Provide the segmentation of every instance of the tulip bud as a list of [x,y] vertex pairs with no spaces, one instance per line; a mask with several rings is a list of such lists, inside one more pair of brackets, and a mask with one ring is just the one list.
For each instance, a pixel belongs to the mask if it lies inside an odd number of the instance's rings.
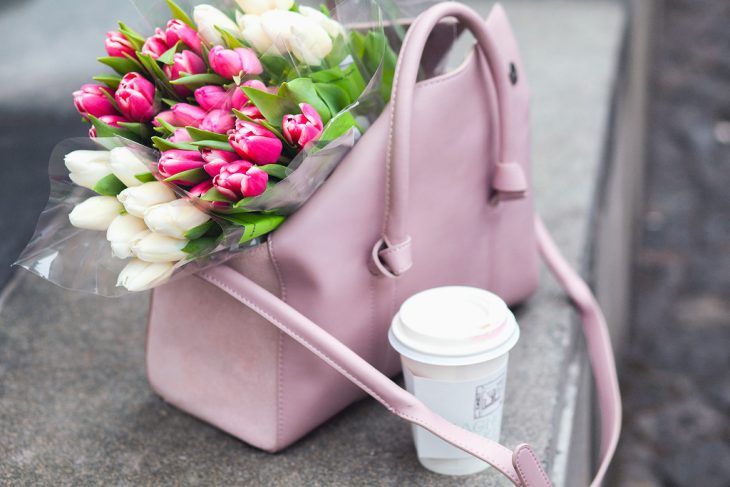
[[217,109],[209,112],[201,123],[200,125],[200,129],[205,131],[223,134],[234,128],[236,117],[228,110]]
[[115,197],[109,196],[93,196],[75,206],[69,215],[69,220],[71,224],[77,228],[102,231],[107,230],[110,224],[122,211],[123,207]]
[[161,262],[178,261],[187,257],[187,253],[181,250],[187,245],[188,241],[170,237],[150,231],[132,244],[132,253],[139,259],[148,262],[158,263]]
[[[249,98],[240,87],[236,87],[233,92],[231,96],[231,107],[240,110],[249,102]],[[266,85],[262,82],[258,80],[250,80],[243,83],[242,86],[257,89],[261,91],[267,91]]]
[[340,23],[325,15],[317,9],[301,5],[298,10],[298,12],[305,17],[315,22],[326,31],[329,36],[333,39],[345,35],[344,28]]
[[188,239],[187,233],[196,228],[204,224],[210,220],[210,216],[200,210],[188,200],[184,199],[178,199],[174,201],[149,208],[145,213],[144,221],[153,232],[177,239]]
[[155,85],[138,73],[131,72],[124,75],[115,94],[115,99],[120,110],[125,117],[129,120],[137,122],[147,122],[156,114],[155,93]]
[[256,120],[261,120],[265,118],[259,109],[254,104],[249,104],[249,105],[242,107],[239,111],[246,116],[251,119]]
[[237,30],[237,26],[231,19],[218,9],[210,5],[202,4],[195,7],[193,11],[193,18],[195,23],[198,28],[200,36],[212,45],[222,45],[223,41],[222,36],[216,27],[235,33]]
[[[129,122],[124,117],[117,115],[103,115],[97,118],[105,124],[111,127],[118,128],[123,128],[118,124],[121,122]],[[89,137],[93,139],[97,137],[96,127],[92,126],[89,130]]]
[[236,1],[245,14],[260,15],[271,10],[281,10],[288,11],[293,5],[295,0],[236,0]]
[[97,118],[106,115],[116,115],[117,111],[109,97],[113,97],[114,93],[106,86],[91,84],[83,84],[80,90],[73,92],[74,104],[78,112],[84,117],[93,116]]
[[258,58],[253,50],[246,48],[225,49],[221,46],[214,46],[209,53],[209,62],[211,69],[221,76],[227,79],[232,79],[237,76],[246,75],[257,75],[263,73],[263,68]]
[[236,201],[244,197],[251,197],[260,195],[265,191],[268,179],[268,174],[249,162],[245,161],[237,161],[222,167],[219,174],[213,178],[213,184],[220,193],[232,201]]
[[124,190],[117,196],[118,200],[123,204],[127,212],[143,219],[145,210],[150,207],[159,204],[168,202],[176,199],[175,193],[165,184],[161,182],[149,182],[139,186],[131,187]]
[[125,54],[133,58],[136,58],[136,54],[135,49],[131,42],[120,32],[116,31],[111,31],[106,33],[105,44],[105,48],[109,56],[116,57],[120,57],[124,58]]
[[166,38],[166,33],[159,28],[155,28],[155,34],[147,39],[143,45],[141,52],[150,56],[156,60],[170,48],[167,43]]
[[291,144],[295,144],[302,148],[311,141],[319,137],[323,130],[323,123],[319,114],[311,105],[302,102],[299,106],[303,114],[293,115],[286,115],[283,117],[282,126],[284,138]]
[[66,166],[70,172],[69,177],[75,184],[93,190],[99,181],[113,173],[112,172],[109,162],[110,155],[109,151],[79,150],[71,152],[65,156],[64,161]]
[[[199,198],[206,194],[213,186],[212,180],[206,180],[196,185],[189,190],[189,195]],[[212,203],[218,203],[217,201]]]
[[177,125],[182,126],[192,126],[197,128],[206,116],[206,111],[197,106],[184,103],[179,103],[171,107]]
[[181,41],[198,54],[202,53],[202,42],[196,31],[191,27],[179,19],[173,19],[168,21],[166,32],[165,31],[167,45],[171,47],[177,44],[177,42]]
[[239,156],[235,153],[229,151],[205,148],[201,152],[202,157],[205,162],[204,169],[211,177],[217,176],[221,168],[227,164],[235,161],[239,159]]
[[174,262],[149,263],[135,258],[130,261],[119,274],[117,286],[122,286],[131,292],[135,292],[150,289],[166,281],[172,274],[174,270]]
[[118,147],[111,150],[109,162],[111,170],[117,178],[121,181],[128,187],[141,186],[147,180],[151,174],[149,168],[139,156],[132,150],[126,147]]
[[309,65],[319,65],[326,56],[331,52],[333,45],[332,40],[325,30],[313,20],[295,12],[276,10],[272,10],[262,14],[260,20],[262,29],[273,42],[276,49],[281,53],[291,52],[298,60]]
[[230,98],[226,90],[220,86],[209,85],[198,88],[194,92],[194,96],[197,103],[206,111],[217,109],[230,110],[231,106]]
[[[172,80],[176,80],[181,77],[181,73],[191,74],[198,74],[205,73],[207,69],[203,60],[200,56],[191,51],[186,50],[173,55],[173,64],[164,66],[163,70],[168,79]],[[176,92],[182,96],[187,96],[193,93],[187,86],[179,85],[173,85]]]
[[193,139],[185,128],[177,128],[173,134],[167,140],[171,142],[189,142],[193,141]]
[[259,125],[241,120],[237,120],[235,124],[235,129],[229,135],[229,143],[240,156],[257,164],[263,165],[277,162],[281,154],[283,148],[283,144],[276,135],[269,130]]
[[114,218],[108,228],[106,236],[111,245],[112,253],[115,257],[122,259],[133,256],[131,249],[132,244],[149,231],[143,219],[129,214],[121,214]]
[[[181,150],[173,149],[164,151],[159,161],[158,168],[160,175],[167,179],[190,170],[202,168],[205,163],[199,151],[195,150]],[[180,175],[179,179],[172,180],[174,183],[188,186],[193,185],[206,178],[205,175],[198,175],[188,176]]]
[[157,119],[161,119],[165,122],[173,126],[177,125],[174,114],[171,110],[165,110],[155,115],[155,117],[152,122],[152,126],[158,127],[161,125]]
[[281,52],[273,45],[272,40],[263,29],[261,18],[257,15],[244,15],[237,11],[236,18],[240,33],[244,39],[260,53],[269,53],[281,55],[287,51]]

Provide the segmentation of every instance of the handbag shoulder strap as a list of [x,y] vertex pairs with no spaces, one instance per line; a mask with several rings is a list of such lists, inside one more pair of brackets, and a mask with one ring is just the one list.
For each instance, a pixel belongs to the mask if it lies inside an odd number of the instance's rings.
[[[522,487],[551,486],[550,481],[531,447],[525,444],[520,445],[513,451],[493,441],[456,426],[430,410],[420,401],[388,378],[349,348],[282,300],[231,268],[222,265],[200,272],[198,276],[222,290],[251,309],[302,345],[381,403],[390,411],[403,419],[424,428],[453,445],[487,462],[508,478],[514,485]],[[546,262],[580,310],[600,400],[602,417],[601,465],[592,486],[600,485],[616,446],[620,422],[620,401],[613,357],[605,321],[596,302],[587,286],[565,261],[538,219],[536,224],[540,250]]]

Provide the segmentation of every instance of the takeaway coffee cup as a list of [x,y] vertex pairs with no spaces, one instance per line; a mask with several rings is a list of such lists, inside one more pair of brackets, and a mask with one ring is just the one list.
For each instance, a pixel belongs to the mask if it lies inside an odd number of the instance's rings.
[[[452,286],[426,290],[407,299],[393,319],[389,334],[390,343],[401,355],[406,388],[434,411],[459,426],[498,442],[500,434],[509,351],[518,341],[519,329],[514,317],[502,299],[486,290],[469,287]],[[419,461],[428,470],[447,475],[463,475],[475,473],[488,468],[488,464],[449,444],[419,426],[413,426],[412,431]]]

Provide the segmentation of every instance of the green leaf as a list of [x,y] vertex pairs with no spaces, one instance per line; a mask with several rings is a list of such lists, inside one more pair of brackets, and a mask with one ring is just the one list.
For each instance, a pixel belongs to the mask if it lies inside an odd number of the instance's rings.
[[158,57],[157,61],[167,65],[171,65],[174,64],[173,58],[177,50],[180,45],[181,41],[178,41],[175,45],[170,48]]
[[[321,116],[323,123],[327,123],[333,115],[330,111],[328,106],[318,94],[314,84],[310,78],[299,78],[282,84],[278,93],[279,96],[291,100],[294,104],[306,103],[312,106]],[[299,109],[295,112],[289,113],[299,113]]]
[[271,176],[282,180],[292,173],[293,171],[284,166],[277,164],[266,164],[268,165],[259,166],[259,168],[266,173]]
[[169,81],[173,85],[201,85],[212,84],[221,85],[227,82],[225,78],[213,73],[203,73],[199,74],[195,74],[182,76],[180,78]]
[[331,17],[329,10],[325,4],[320,4],[319,7],[319,11],[323,14],[328,17]]
[[208,220],[202,224],[190,229],[184,233],[184,237],[189,240],[194,240],[199,238],[206,234],[208,231],[214,224],[213,220]]
[[93,79],[102,83],[103,83],[113,90],[116,90],[121,80],[121,76],[116,75],[112,74],[107,74],[103,75],[98,75],[93,77]]
[[210,176],[201,168],[192,169],[178,173],[163,180],[166,182],[171,182],[184,181],[185,183],[180,184],[196,184],[210,178]]
[[231,201],[224,196],[214,187],[207,191],[204,195],[199,198],[204,201],[215,202],[223,202],[230,203]]
[[179,101],[167,98],[161,98],[161,101],[170,107],[171,107],[181,102],[179,102]]
[[122,181],[117,178],[114,174],[109,174],[98,181],[92,190],[101,195],[110,196],[114,196],[118,195],[121,191],[125,189],[126,187]]
[[243,234],[239,242],[242,244],[251,240],[269,233],[274,230],[285,221],[286,217],[278,215],[257,213],[243,213],[241,214],[223,214],[221,217],[239,226],[243,227]]
[[118,124],[122,127],[132,132],[141,138],[145,138],[149,134],[147,125],[145,124],[133,122],[119,122]]
[[[171,99],[179,99],[178,95],[160,66],[151,56],[138,51],[137,55],[139,62],[143,65],[150,77],[156,81],[158,85],[162,90],[162,96]],[[162,98],[164,102],[167,98]]]
[[157,117],[156,120],[165,131],[169,134],[174,134],[176,127],[175,127],[160,117]]
[[241,112],[235,109],[231,109],[236,117],[242,120],[262,126],[270,131],[276,135],[281,140],[284,145],[288,150],[292,150],[296,149],[294,145],[289,144],[283,136],[279,128],[275,127],[270,123],[263,119],[253,119]]
[[101,138],[119,136],[136,142],[143,143],[142,139],[132,132],[126,129],[122,128],[113,127],[103,122],[97,118],[89,114],[88,118],[96,130],[97,136]]
[[144,183],[157,181],[153,174],[148,172],[149,173],[143,173],[134,175],[135,178]]
[[121,75],[124,75],[130,72],[142,71],[142,67],[139,63],[130,59],[122,57],[106,56],[97,58],[98,61],[112,68]]
[[221,134],[207,131],[191,126],[184,127],[190,136],[194,141],[218,141],[228,143],[228,136],[225,134]]
[[119,29],[122,34],[131,42],[136,51],[141,50],[145,42],[145,38],[140,34],[128,27],[123,22],[119,22]]
[[230,152],[235,152],[235,151],[228,142],[224,142],[217,140],[202,140],[198,141],[191,142],[189,143],[197,148],[206,148],[222,150]]
[[324,64],[327,66],[337,66],[349,55],[349,51],[347,43],[343,35],[338,35],[333,41],[333,46],[330,52],[324,59]]
[[358,127],[355,119],[350,112],[341,112],[329,122],[329,123],[324,129],[318,140],[318,146],[320,142],[323,144],[338,138],[354,127]]
[[217,237],[203,237],[198,239],[190,240],[181,250],[189,254],[188,258],[194,257],[206,251],[214,249],[220,239]]
[[185,150],[198,150],[198,147],[186,142],[171,142],[167,140],[157,136],[153,136],[151,139],[153,144],[158,150],[163,151],[174,149]]
[[216,30],[220,33],[223,40],[225,44],[228,49],[243,48],[251,47],[248,44],[234,36],[231,32],[219,26],[215,26]]
[[332,84],[324,84],[320,83],[314,85],[318,94],[327,105],[331,113],[336,114],[340,112],[351,103],[347,94],[342,88]]
[[285,115],[294,113],[298,113],[298,108],[292,101],[282,97],[250,87],[242,87],[243,90],[250,100],[261,112],[265,119],[278,129],[282,128],[282,120]]
[[278,84],[287,78],[287,75],[290,68],[290,64],[288,60],[280,56],[267,54],[265,54],[259,58],[264,69],[264,74],[268,75],[272,83],[268,84]]
[[166,0],[167,5],[170,9],[173,18],[178,19],[182,21],[191,27],[197,30],[197,27],[193,21],[181,7],[177,5],[174,1],[170,0]]

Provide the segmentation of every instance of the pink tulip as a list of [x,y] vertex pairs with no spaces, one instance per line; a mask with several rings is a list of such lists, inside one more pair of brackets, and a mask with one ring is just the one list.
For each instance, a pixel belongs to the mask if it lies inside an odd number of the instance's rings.
[[[103,115],[98,117],[100,121],[112,127],[117,128],[122,128],[119,124],[119,122],[129,122],[124,117],[117,115]],[[89,130],[89,137],[93,139],[97,136],[96,128],[93,125]]]
[[172,110],[166,110],[157,114],[152,122],[153,126],[157,127],[161,125],[157,120],[158,118],[163,120],[169,124],[175,126],[176,124],[176,120],[174,114]]
[[258,164],[262,165],[274,163],[278,160],[282,152],[283,144],[276,135],[267,129],[257,124],[236,119],[235,128],[229,135],[228,139],[229,143],[239,155],[244,158]]
[[117,111],[109,98],[105,94],[113,96],[112,90],[105,86],[92,84],[83,84],[80,90],[73,92],[74,104],[78,112],[84,117],[91,115],[97,117],[108,115],[117,114]]
[[238,110],[243,114],[252,119],[257,120],[263,119],[265,118],[260,111],[255,105],[250,104]]
[[[157,169],[162,177],[166,178],[170,178],[183,172],[195,169],[202,168],[204,162],[199,151],[195,150],[183,150],[171,149],[163,152],[159,161]],[[181,176],[181,179],[177,179],[171,182],[184,185],[194,185],[201,181],[201,177],[186,178]]]
[[212,180],[208,179],[203,181],[200,183],[192,187],[188,192],[191,195],[197,197],[201,197],[210,190],[213,186]]
[[171,107],[177,126],[192,126],[197,128],[204,119],[206,115],[206,111],[199,107],[194,105],[182,103],[179,103]]
[[230,111],[226,110],[217,109],[209,112],[201,123],[199,128],[206,131],[224,134],[234,128],[236,118],[234,116]]
[[213,184],[220,193],[232,201],[236,201],[242,197],[251,197],[260,195],[266,190],[266,186],[268,179],[268,174],[256,166],[247,161],[241,161],[230,163],[223,167],[218,175],[214,177]]
[[227,79],[232,79],[236,76],[245,75],[257,75],[263,73],[263,68],[254,51],[247,48],[226,49],[221,46],[214,46],[209,53],[209,63],[212,69],[221,76]]
[[206,148],[202,150],[202,157],[205,162],[204,169],[211,177],[217,176],[219,173],[221,168],[226,165],[239,159],[239,156],[233,152],[223,150]]
[[156,27],[155,34],[147,39],[143,45],[141,52],[149,55],[156,60],[170,48],[167,43],[166,38],[166,33],[159,28]]
[[186,129],[182,128],[177,128],[171,137],[167,139],[171,142],[189,142],[193,141],[192,137],[189,134]]
[[[168,79],[175,80],[180,78],[182,73],[191,75],[205,73],[207,69],[203,60],[200,56],[191,51],[186,50],[173,55],[173,64],[164,66],[163,70]],[[189,96],[193,92],[184,85],[173,85],[175,90],[180,96]]]
[[230,110],[231,106],[231,100],[226,90],[222,86],[207,85],[199,88],[195,90],[194,95],[196,102],[206,111],[217,109]]
[[299,106],[302,113],[295,115],[286,115],[283,117],[282,126],[284,138],[291,144],[295,144],[302,148],[312,141],[319,137],[323,130],[323,123],[321,118],[317,111],[310,105],[302,102]]
[[[231,102],[232,108],[239,110],[245,106],[249,101],[249,99],[241,88],[236,86],[231,97]],[[261,91],[267,91],[267,88],[264,83],[258,80],[250,80],[243,83],[242,86],[257,89]]]
[[131,42],[120,32],[116,31],[111,31],[106,33],[105,44],[105,48],[109,56],[116,57],[125,57],[125,54],[133,58],[136,58],[136,54],[135,49]]
[[128,120],[136,122],[147,122],[154,116],[157,110],[155,103],[155,87],[151,82],[138,73],[130,72],[123,77],[115,94],[115,99],[120,111]]
[[165,31],[167,45],[171,47],[177,44],[177,42],[181,41],[198,54],[201,54],[202,50],[202,42],[197,32],[191,27],[182,21],[177,19],[173,19],[168,22],[166,32]]

